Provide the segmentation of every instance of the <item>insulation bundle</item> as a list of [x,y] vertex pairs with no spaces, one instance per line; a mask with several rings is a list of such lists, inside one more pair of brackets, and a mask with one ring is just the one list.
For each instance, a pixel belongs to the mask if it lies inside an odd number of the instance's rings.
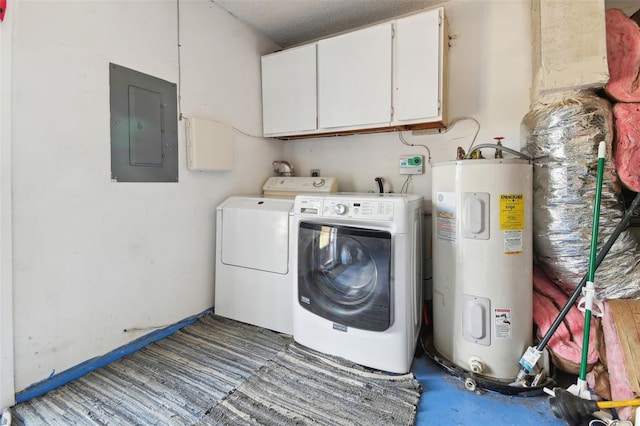
[[[601,200],[598,246],[598,253],[625,213],[620,184],[611,163],[613,124],[611,103],[590,93],[579,93],[572,97],[536,106],[523,118],[522,130],[524,150],[533,158],[533,234],[535,259],[551,280],[568,292],[573,292],[588,271],[593,211],[596,188],[597,157],[598,145],[602,140],[607,144],[607,150]],[[595,284],[597,296],[601,298],[636,298],[640,296],[640,272],[637,267],[640,257],[637,240],[633,234],[626,230],[621,233],[596,272]]]
[[[554,332],[547,345],[553,364],[563,371],[578,375],[580,370],[582,353],[582,341],[584,333],[584,314],[574,305],[569,308],[563,320]],[[553,284],[545,274],[538,268],[534,268],[533,277],[533,316],[537,329],[538,338],[541,339],[550,329],[552,324],[568,301],[569,297]],[[594,326],[590,328],[587,362],[589,371],[598,360],[598,337],[599,327]]]
[[640,88],[638,79],[640,74],[640,30],[637,24],[618,9],[608,9],[606,13],[606,37],[607,57],[610,79],[605,88],[608,95],[617,101],[626,102],[640,102]]
[[640,192],[640,33],[640,29],[635,21],[626,16],[620,9],[609,9],[606,13],[606,27],[607,59],[610,75],[610,79],[605,88],[606,93],[612,98],[623,103],[616,104],[613,110],[616,132],[616,138],[614,146],[614,163],[617,175],[623,185],[635,192]]
[[614,163],[617,175],[624,186],[635,192],[640,192],[640,103],[619,103],[614,106],[614,112],[616,133],[614,155]]

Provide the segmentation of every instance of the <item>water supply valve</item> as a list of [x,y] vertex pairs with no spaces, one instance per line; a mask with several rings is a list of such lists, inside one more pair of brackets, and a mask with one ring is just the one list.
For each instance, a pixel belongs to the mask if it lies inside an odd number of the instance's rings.
[[[504,158],[503,157],[503,153],[501,149],[497,148],[496,149],[495,154],[495,158],[500,159]],[[503,137],[494,137],[494,140],[496,140],[496,144],[498,147],[502,147],[502,145],[501,140],[505,138]]]

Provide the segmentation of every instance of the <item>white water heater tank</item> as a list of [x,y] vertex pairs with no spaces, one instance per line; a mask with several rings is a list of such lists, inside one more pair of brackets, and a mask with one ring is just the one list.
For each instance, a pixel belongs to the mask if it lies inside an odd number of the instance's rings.
[[532,167],[529,161],[522,159],[470,159],[437,163],[432,168],[433,295],[433,343],[437,352],[457,366],[490,379],[500,381],[513,381],[520,369],[519,358],[531,344],[533,331],[532,315]]

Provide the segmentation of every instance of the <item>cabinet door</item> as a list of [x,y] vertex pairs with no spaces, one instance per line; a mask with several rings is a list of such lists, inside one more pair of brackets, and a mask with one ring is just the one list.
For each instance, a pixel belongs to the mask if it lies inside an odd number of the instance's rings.
[[439,8],[427,12],[396,20],[395,49],[395,89],[394,122],[401,121],[424,121],[432,118],[436,120],[441,117],[441,95],[443,26],[441,25],[443,9]]
[[316,78],[316,45],[313,43],[262,57],[262,94],[263,116],[263,135],[292,134],[316,129],[317,121]]
[[318,118],[319,128],[323,128],[388,125],[391,118],[392,66],[392,23],[386,23],[327,39],[318,42]]

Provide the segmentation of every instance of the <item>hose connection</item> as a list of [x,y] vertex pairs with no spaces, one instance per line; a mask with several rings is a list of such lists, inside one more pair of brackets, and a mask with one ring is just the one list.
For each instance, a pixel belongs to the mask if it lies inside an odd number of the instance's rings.
[[475,391],[477,387],[477,383],[476,382],[473,378],[467,378],[464,384],[466,389],[473,392],[474,391]]
[[470,357],[468,361],[470,368],[473,373],[480,374],[485,370],[485,365],[481,358],[473,356],[471,357]]

